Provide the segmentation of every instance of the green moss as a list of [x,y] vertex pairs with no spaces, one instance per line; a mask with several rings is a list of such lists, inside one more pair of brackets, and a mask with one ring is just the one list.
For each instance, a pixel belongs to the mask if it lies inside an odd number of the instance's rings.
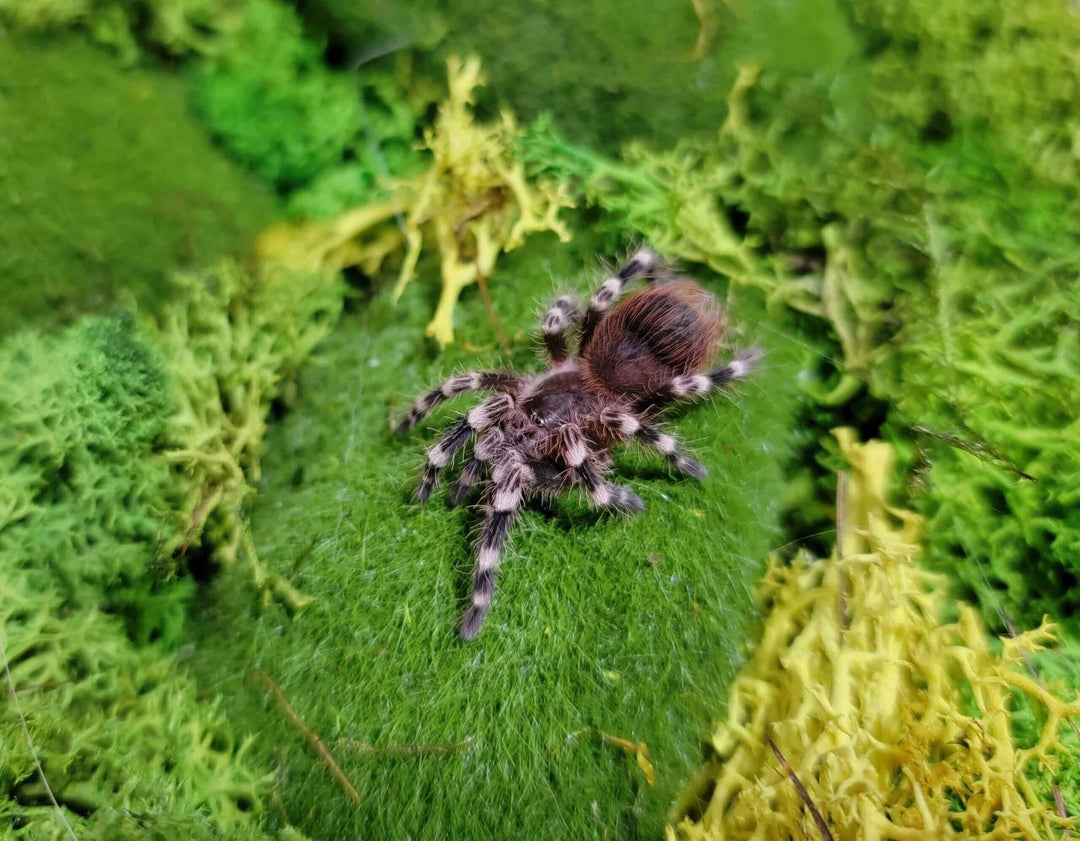
[[835,68],[846,56],[851,44],[844,19],[833,0],[815,0],[795,4],[779,2],[748,3],[733,16],[730,5],[716,0],[694,3],[689,0],[573,3],[551,3],[538,0],[522,3],[479,2],[448,4],[425,0],[383,0],[361,4],[343,0],[319,0],[305,5],[307,16],[338,42],[361,54],[376,45],[421,47],[429,74],[435,77],[448,54],[479,54],[491,84],[489,101],[510,105],[523,121],[531,121],[544,112],[554,112],[561,127],[574,141],[611,153],[625,140],[643,136],[660,145],[671,145],[684,136],[708,132],[724,117],[724,98],[739,59],[764,56],[801,68]]
[[272,0],[252,0],[231,49],[209,67],[198,71],[193,99],[195,109],[229,151],[268,180],[286,189],[309,180],[318,172],[339,161],[358,127],[357,95],[348,79],[333,74],[323,66],[318,47],[305,39],[293,8]]
[[41,31],[77,26],[88,33],[93,40],[112,49],[125,62],[130,64],[139,60],[144,48],[176,57],[190,53],[209,54],[221,48],[242,19],[246,0],[0,0],[0,20],[6,20],[20,30]]
[[176,642],[193,591],[190,586],[162,584],[147,577],[148,559],[184,526],[173,513],[182,485],[161,456],[174,403],[164,361],[129,317],[86,319],[57,335],[22,332],[0,345],[0,370],[5,387],[0,398],[0,646],[11,673],[2,672],[4,704],[0,704],[0,822],[7,838],[60,839],[65,832],[35,769],[35,753],[58,802],[80,838],[129,839],[152,837],[167,839],[253,838],[265,773],[248,761],[218,708],[198,699],[196,685],[159,646],[136,647],[131,638],[167,646]]
[[[460,605],[467,591],[478,512],[449,508],[444,491],[423,507],[408,502],[423,452],[454,410],[442,410],[413,435],[393,437],[388,423],[419,391],[459,368],[508,365],[536,370],[533,307],[560,286],[583,292],[597,281],[593,248],[609,248],[581,233],[569,247],[544,234],[506,257],[493,281],[497,314],[509,332],[522,331],[509,357],[453,346],[436,358],[419,334],[432,302],[408,295],[395,310],[384,291],[363,311],[343,321],[321,349],[326,361],[301,376],[302,399],[296,411],[270,431],[261,494],[251,514],[255,538],[263,560],[319,601],[294,620],[277,608],[257,615],[229,576],[216,587],[192,633],[206,687],[227,694],[230,714],[280,753],[285,807],[292,821],[313,837],[621,837],[658,834],[671,799],[695,764],[714,698],[734,672],[752,613],[750,591],[765,553],[778,543],[778,503],[795,394],[792,349],[755,325],[761,314],[748,300],[737,299],[734,318],[751,326],[738,342],[759,338],[772,352],[763,372],[733,398],[699,406],[673,425],[714,474],[701,485],[671,477],[657,459],[624,454],[618,464],[649,509],[633,520],[597,515],[574,496],[524,514],[499,575],[499,591],[481,637],[467,645],[456,635]],[[236,675],[264,669],[331,750],[360,793],[362,804],[354,810],[323,764],[261,690],[237,686]],[[492,347],[495,336],[477,294],[468,289],[460,306],[458,327],[463,342]],[[596,731],[647,743],[658,782],[652,789],[633,756],[602,739]],[[446,755],[360,753],[344,739],[381,748],[464,741],[468,744]]]
[[0,43],[0,300],[0,335],[29,320],[49,324],[70,320],[79,312],[108,309],[117,298],[131,296],[152,310],[170,297],[169,271],[174,268],[211,262],[224,253],[244,254],[255,232],[265,226],[275,213],[275,202],[265,188],[236,170],[210,143],[202,129],[187,115],[185,80],[171,74],[118,69],[115,60],[77,36],[35,40],[9,33]]
[[[243,24],[226,50],[195,73],[193,107],[228,152],[286,193],[321,176],[306,199],[299,199],[294,209],[323,217],[370,198],[382,175],[399,174],[418,164],[412,148],[418,138],[416,121],[401,89],[389,75],[337,73],[323,65],[321,47],[306,36],[294,8],[277,0],[248,0]],[[336,172],[353,174],[348,205],[337,198],[344,185]],[[355,179],[358,169],[365,176],[360,182]]]

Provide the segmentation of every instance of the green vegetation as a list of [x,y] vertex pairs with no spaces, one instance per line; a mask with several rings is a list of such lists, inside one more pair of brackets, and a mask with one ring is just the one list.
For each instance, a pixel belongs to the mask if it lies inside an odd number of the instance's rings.
[[[939,4],[933,0],[815,0],[805,3],[463,4],[309,1],[302,18],[284,1],[0,0],[0,18],[15,25],[0,48],[0,334],[31,324],[0,347],[0,628],[31,741],[79,838],[297,838],[355,837],[656,837],[673,797],[700,762],[699,743],[738,665],[753,613],[749,594],[769,550],[792,538],[828,548],[839,453],[824,433],[839,422],[892,442],[910,480],[897,493],[926,515],[926,553],[996,625],[1002,607],[1024,628],[1049,612],[1076,632],[1080,569],[1080,311],[1077,154],[1080,20],[1065,2]],[[768,366],[734,400],[691,409],[674,425],[714,472],[702,486],[675,480],[652,459],[626,453],[618,461],[650,508],[632,521],[594,516],[577,497],[529,510],[516,531],[484,635],[467,646],[454,633],[472,559],[476,511],[408,503],[410,478],[450,408],[404,439],[390,436],[388,419],[421,389],[464,366],[533,367],[534,307],[558,287],[584,291],[595,254],[612,255],[632,235],[646,240],[728,295],[742,343],[769,347]],[[489,288],[511,348],[506,352],[470,278],[457,271],[456,345],[438,356],[421,331],[454,264],[425,250],[398,309],[388,289],[410,225],[431,225],[445,257],[507,206],[506,190],[452,191],[458,225],[419,200],[415,220],[401,220],[391,184],[440,165],[418,150],[451,53],[480,55],[492,87],[476,102],[477,127],[499,126],[496,106],[511,105],[533,128],[498,164],[516,178],[515,161],[584,205],[566,217],[569,245],[542,233],[498,261]],[[0,703],[0,835],[63,838],[13,704]],[[345,287],[328,275],[243,266],[256,234],[281,212],[318,223],[274,227],[261,245],[316,245],[348,269],[355,311],[339,323]],[[268,677],[331,750],[361,796],[356,808],[267,689]],[[1039,803],[1051,803],[1055,783],[1075,814],[1080,776],[1069,758],[1061,768],[1028,767]],[[1037,664],[1055,692],[1076,687],[1070,648]],[[1044,722],[1016,699],[1017,738],[1030,741]],[[80,317],[131,303],[147,316]],[[28,35],[23,32],[73,26],[86,35]],[[252,172],[241,174],[207,138]]]
[[[258,475],[263,433],[273,400],[287,399],[296,370],[341,312],[342,288],[329,278],[265,272],[254,278],[227,263],[220,268],[178,278],[178,300],[163,306],[157,322],[138,329],[133,315],[85,318],[55,336],[34,331],[16,333],[0,346],[0,420],[0,645],[9,668],[0,718],[0,818],[32,839],[60,838],[63,824],[34,768],[37,755],[58,802],[87,838],[134,839],[153,831],[163,839],[256,838],[266,772],[246,758],[251,741],[238,742],[217,706],[200,699],[197,686],[169,652],[179,644],[195,589],[191,575],[221,563],[235,567],[248,529],[242,508]],[[245,593],[280,596],[295,610],[306,600],[247,551]]]
[[[513,536],[491,615],[480,637],[466,645],[457,634],[460,605],[467,592],[478,513],[449,507],[443,491],[424,507],[407,502],[425,448],[454,410],[441,410],[415,433],[398,438],[390,432],[390,415],[404,410],[417,392],[460,368],[507,366],[534,370],[535,302],[553,293],[552,275],[562,287],[585,291],[596,279],[594,256],[613,247],[583,233],[567,246],[544,233],[500,261],[496,310],[508,332],[523,331],[509,357],[452,346],[436,358],[421,335],[432,302],[407,295],[395,310],[385,290],[329,337],[319,353],[331,364],[311,366],[301,377],[302,401],[268,436],[264,479],[251,518],[260,555],[318,603],[292,621],[278,606],[258,614],[231,574],[199,600],[195,662],[204,686],[223,695],[232,720],[255,735],[265,761],[278,763],[288,817],[312,837],[506,837],[513,834],[536,838],[656,836],[672,797],[695,764],[712,694],[723,691],[738,661],[752,611],[750,593],[765,554],[778,543],[777,516],[796,394],[792,347],[754,326],[759,315],[750,298],[738,297],[733,320],[749,317],[740,344],[758,338],[771,351],[764,373],[730,402],[718,400],[691,410],[673,426],[714,473],[701,485],[672,477],[658,459],[625,454],[618,463],[649,509],[632,520],[597,515],[576,495],[527,511]],[[266,671],[335,756],[362,796],[356,809],[265,691],[238,685],[251,669]],[[477,294],[466,294],[459,306],[459,335],[471,345],[492,346],[495,336]],[[657,780],[651,788],[636,758],[599,734],[646,743]]]
[[129,296],[144,306],[156,307],[170,297],[172,269],[206,265],[224,254],[243,255],[249,252],[254,234],[272,220],[278,207],[269,192],[222,157],[187,111],[184,79],[162,73],[116,67],[116,59],[77,36],[29,37],[10,34],[0,42],[0,307],[0,335],[28,322],[51,326],[87,311],[103,311]]
[[247,0],[0,0],[0,21],[9,22],[19,31],[42,31],[76,27],[86,32],[96,42],[112,49],[124,64],[134,64],[146,50],[174,57],[195,53],[206,55],[225,48],[230,34],[242,22]]
[[243,24],[232,40],[229,50],[204,64],[196,73],[193,100],[195,110],[228,152],[285,193],[318,179],[294,205],[296,211],[322,217],[368,200],[392,169],[395,175],[416,169],[423,161],[412,149],[419,136],[413,112],[400,87],[384,74],[347,75],[326,68],[319,45],[306,37],[297,14],[289,5],[271,0],[248,0]]
[[[197,687],[160,647],[176,643],[194,589],[189,581],[168,585],[147,579],[147,559],[182,526],[170,513],[176,504],[177,484],[161,454],[173,405],[164,360],[128,317],[85,319],[56,337],[21,332],[0,346],[0,418],[0,635],[8,667],[0,714],[0,819],[5,838],[56,839],[65,836],[62,825],[35,770],[34,753],[39,757],[50,786],[81,839],[142,839],[148,831],[163,839],[258,838],[253,821],[264,772],[245,758],[247,749],[233,737],[218,709],[197,699]],[[35,752],[28,749],[23,719]]]
[[722,0],[611,0],[581,4],[527,0],[511,4],[489,0],[450,4],[429,0],[377,0],[360,4],[345,0],[317,0],[304,4],[308,20],[344,50],[361,54],[377,49],[413,48],[429,75],[437,78],[445,59],[453,53],[479,55],[492,85],[486,106],[509,105],[525,123],[548,111],[556,114],[560,128],[574,141],[613,154],[628,139],[640,137],[666,147],[686,136],[710,132],[723,120],[726,94],[740,59],[765,59],[785,68],[835,70],[849,55],[852,45],[844,15],[833,0],[805,0],[799,3],[727,3]]

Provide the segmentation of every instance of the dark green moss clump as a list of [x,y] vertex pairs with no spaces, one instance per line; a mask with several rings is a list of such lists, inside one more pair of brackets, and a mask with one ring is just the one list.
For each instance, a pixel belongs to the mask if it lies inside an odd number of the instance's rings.
[[134,297],[142,306],[156,307],[171,295],[170,270],[213,262],[223,254],[245,255],[255,233],[270,222],[277,205],[267,189],[242,173],[215,149],[203,130],[187,113],[185,80],[177,76],[118,68],[115,58],[77,36],[32,39],[10,32],[0,43],[0,295],[0,335],[29,321],[46,325],[71,320],[79,312],[107,310],[119,298]]

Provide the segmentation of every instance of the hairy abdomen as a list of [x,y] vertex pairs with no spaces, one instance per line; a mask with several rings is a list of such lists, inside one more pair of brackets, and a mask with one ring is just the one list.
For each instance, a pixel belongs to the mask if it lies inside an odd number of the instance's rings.
[[583,373],[595,389],[617,396],[642,395],[655,390],[674,377],[697,372],[714,357],[723,332],[721,311],[714,297],[692,281],[682,280],[647,287],[626,298],[597,328],[583,359]]

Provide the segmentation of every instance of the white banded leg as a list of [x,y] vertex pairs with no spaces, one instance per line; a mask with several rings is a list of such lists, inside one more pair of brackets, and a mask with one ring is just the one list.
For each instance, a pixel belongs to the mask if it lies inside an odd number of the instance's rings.
[[397,425],[397,431],[401,432],[410,429],[441,402],[465,393],[475,391],[492,390],[496,391],[505,389],[516,383],[518,379],[517,375],[501,372],[470,372],[449,378],[442,384],[421,395]]
[[503,548],[514,520],[521,506],[525,486],[533,480],[530,468],[518,461],[510,461],[499,464],[492,473],[491,507],[483,524],[479,540],[470,603],[462,617],[461,636],[467,640],[476,635],[489,611],[495,587],[495,572],[501,562]]
[[542,330],[544,345],[550,360],[554,364],[560,363],[568,357],[569,351],[567,337],[570,327],[574,325],[580,325],[583,317],[582,313],[573,299],[567,296],[562,296],[555,301],[545,314],[542,321]]
[[607,483],[593,464],[587,460],[574,471],[594,506],[624,514],[635,514],[645,509],[644,502],[631,490],[623,486]]
[[732,382],[747,379],[754,365],[762,356],[761,350],[753,349],[741,353],[726,364],[707,373],[686,375],[674,378],[649,395],[641,398],[635,402],[633,409],[636,414],[652,409],[659,408],[681,399],[701,397],[721,389]]
[[464,465],[450,497],[451,504],[456,506],[462,504],[473,486],[481,479],[483,471],[483,462],[474,455],[467,459]]
[[651,274],[659,264],[658,256],[650,250],[644,248],[639,250],[612,276],[605,279],[594,293],[584,317],[578,353],[582,354],[590,342],[595,328],[615,304],[627,283],[637,278]]
[[651,425],[638,419],[632,413],[615,409],[605,409],[600,416],[600,422],[617,437],[626,440],[634,438],[655,449],[665,456],[671,466],[682,474],[696,478],[705,478],[708,474],[708,469],[701,463],[687,456],[682,452],[678,442],[674,437]]
[[[475,407],[459,420],[429,449],[422,477],[414,495],[416,500],[420,502],[426,501],[430,497],[440,473],[450,462],[453,457],[476,433],[485,431],[498,422],[502,415],[513,406],[513,398],[508,394],[497,394]],[[478,457],[483,448],[479,444],[474,452]]]
[[672,436],[651,425],[641,424],[635,435],[637,439],[652,447],[664,455],[670,465],[681,474],[700,479],[705,478],[709,472],[706,466],[694,459],[687,456],[681,451],[678,441]]
[[424,502],[429,499],[441,472],[450,462],[455,454],[476,434],[467,416],[456,421],[429,450],[420,482],[414,493],[414,497],[417,502]]

